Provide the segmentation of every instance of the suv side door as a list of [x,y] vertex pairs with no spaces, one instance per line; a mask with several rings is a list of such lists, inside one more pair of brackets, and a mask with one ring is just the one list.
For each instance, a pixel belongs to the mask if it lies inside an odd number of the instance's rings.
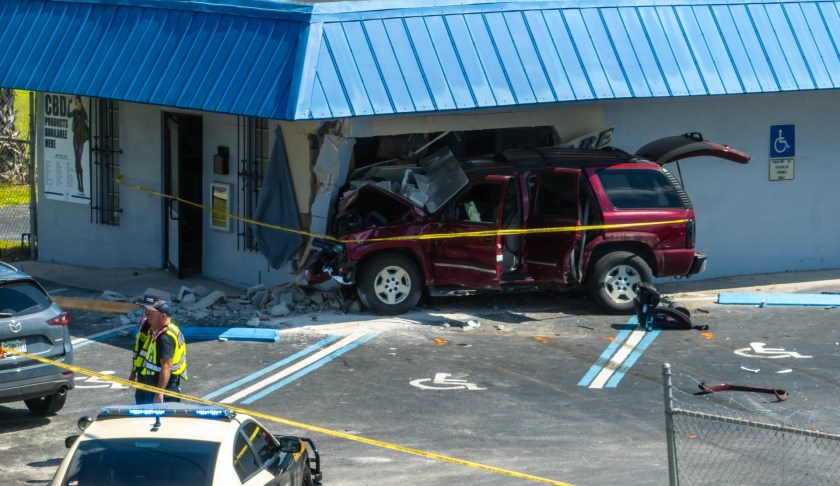
[[506,189],[512,178],[508,176],[494,175],[484,175],[473,178],[468,186],[443,209],[440,217],[438,233],[453,234],[472,232],[488,232],[474,236],[435,239],[431,240],[429,254],[432,270],[434,286],[456,286],[468,288],[501,290],[500,282],[501,272],[501,236],[495,233],[501,227],[501,209]]
[[[529,174],[527,181],[528,185],[530,206],[527,227],[531,229],[550,228],[575,228],[579,226],[580,217],[580,169],[556,168],[551,170]],[[581,236],[578,230],[567,230],[547,232],[528,232],[525,237],[527,269],[530,275],[536,283],[550,282],[567,283],[572,280],[571,272],[576,244]]]

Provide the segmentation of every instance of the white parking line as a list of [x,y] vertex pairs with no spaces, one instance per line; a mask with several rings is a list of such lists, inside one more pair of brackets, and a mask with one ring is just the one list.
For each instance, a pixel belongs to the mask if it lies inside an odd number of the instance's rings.
[[603,388],[609,379],[621,365],[646,334],[645,330],[634,330],[618,350],[603,367],[588,388]]
[[137,326],[133,324],[121,327],[104,331],[85,337],[73,339],[71,342],[74,348],[78,348],[105,338],[110,337],[128,329],[136,328]]
[[278,381],[304,368],[339,349],[349,345],[365,336],[365,333],[356,333],[347,336],[339,341],[302,360],[287,368],[285,368],[276,374],[264,379],[257,383],[243,390],[220,401],[220,403],[233,403],[261,389],[265,388]]

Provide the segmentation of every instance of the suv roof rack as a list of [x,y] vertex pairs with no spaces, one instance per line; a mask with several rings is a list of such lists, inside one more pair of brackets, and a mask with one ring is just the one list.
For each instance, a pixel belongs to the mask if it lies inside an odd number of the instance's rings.
[[535,167],[552,165],[556,163],[577,163],[584,165],[588,162],[597,163],[616,159],[629,162],[639,160],[638,158],[620,149],[608,146],[600,149],[574,149],[558,147],[546,147],[523,149],[513,149],[504,151],[501,156],[507,162],[520,167],[525,166],[531,166]]
[[206,406],[176,402],[166,402],[165,403],[138,405],[121,405],[102,408],[96,420],[129,417],[155,417],[170,416],[189,417],[205,419],[218,419],[231,421],[237,413],[224,407]]

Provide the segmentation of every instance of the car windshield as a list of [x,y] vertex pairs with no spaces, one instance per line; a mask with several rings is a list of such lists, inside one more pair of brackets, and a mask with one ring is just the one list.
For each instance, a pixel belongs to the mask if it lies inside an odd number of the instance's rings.
[[12,316],[19,316],[39,312],[48,309],[52,304],[48,296],[43,293],[36,285],[28,282],[21,282],[7,285],[0,286],[0,314],[9,314]]
[[107,485],[130,485],[141,484],[145,486],[182,485],[211,486],[219,445],[214,442],[174,439],[146,439],[120,438],[122,439],[90,440],[80,442],[61,484],[86,486]]

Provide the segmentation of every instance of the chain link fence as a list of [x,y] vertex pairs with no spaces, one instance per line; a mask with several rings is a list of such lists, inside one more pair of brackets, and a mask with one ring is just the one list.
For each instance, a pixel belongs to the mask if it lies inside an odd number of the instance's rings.
[[30,141],[34,134],[34,94],[6,89],[0,89],[0,260],[9,261],[17,261],[30,258],[34,250],[32,243],[36,240],[33,238],[34,176],[31,171],[34,166],[34,148]]
[[[825,431],[837,428],[833,410],[816,409],[804,411],[782,406],[774,394],[734,392],[737,397],[722,393],[717,397],[699,401],[697,397],[705,395],[697,381],[684,375],[672,375],[669,364],[664,364],[663,377],[670,484],[682,486],[716,484],[739,485],[832,485],[840,483],[840,434]],[[685,391],[695,389],[693,395]],[[675,385],[674,378],[682,382]]]

